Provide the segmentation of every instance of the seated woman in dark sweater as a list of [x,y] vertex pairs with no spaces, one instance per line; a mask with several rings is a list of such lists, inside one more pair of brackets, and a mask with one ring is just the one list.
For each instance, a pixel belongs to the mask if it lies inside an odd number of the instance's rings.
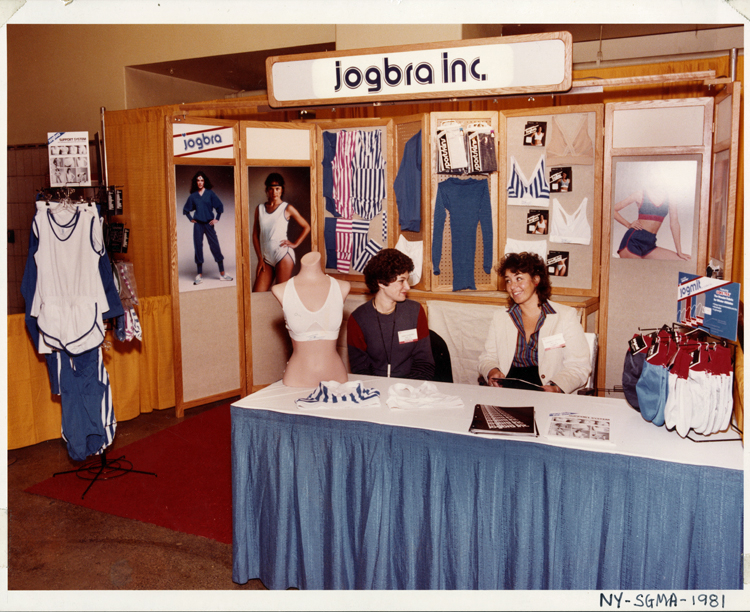
[[370,301],[357,308],[347,320],[347,339],[350,368],[353,373],[424,380],[433,380],[434,366],[426,314],[420,304],[406,298],[409,290],[408,275],[414,268],[413,262],[407,255],[395,249],[383,249],[370,260],[364,270],[365,282],[369,290],[374,296]]

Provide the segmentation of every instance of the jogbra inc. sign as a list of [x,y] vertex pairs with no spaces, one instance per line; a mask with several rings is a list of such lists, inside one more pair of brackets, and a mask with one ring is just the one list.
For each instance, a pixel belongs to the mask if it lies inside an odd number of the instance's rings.
[[267,71],[269,103],[275,107],[340,103],[352,103],[403,99],[418,99],[564,91],[571,87],[572,39],[568,31],[544,34],[506,37],[352,51],[270,57],[267,61]]

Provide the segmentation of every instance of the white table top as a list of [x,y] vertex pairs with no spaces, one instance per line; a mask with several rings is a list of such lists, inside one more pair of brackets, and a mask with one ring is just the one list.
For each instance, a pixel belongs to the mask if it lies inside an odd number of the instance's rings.
[[[446,383],[434,383],[440,393],[460,397],[465,405],[461,408],[427,408],[406,410],[389,408],[386,403],[390,386],[400,382],[417,388],[422,381],[368,376],[350,375],[350,380],[361,380],[364,387],[380,390],[380,406],[345,408],[334,406],[304,410],[296,407],[295,400],[309,396],[313,389],[286,387],[279,381],[232,404],[239,408],[263,410],[327,418],[362,421],[385,425],[410,427],[462,435],[477,436],[468,431],[476,403],[506,406],[534,406],[539,433],[538,437],[515,437],[488,435],[483,436],[500,441],[510,439],[599,452],[620,454],[681,463],[742,470],[744,450],[741,441],[696,443],[682,438],[675,432],[648,422],[624,400],[591,396],[571,395]],[[611,419],[610,442],[547,435],[552,413],[571,413]],[[738,435],[731,430],[722,437],[734,438]],[[699,439],[713,439],[696,434],[691,431],[690,436]]]

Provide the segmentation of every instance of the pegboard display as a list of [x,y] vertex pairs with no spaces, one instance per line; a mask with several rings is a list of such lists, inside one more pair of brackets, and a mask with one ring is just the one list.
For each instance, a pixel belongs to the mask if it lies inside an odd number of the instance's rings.
[[545,259],[552,279],[553,291],[559,294],[598,295],[601,235],[601,152],[602,110],[600,105],[536,109],[533,114],[517,112],[501,113],[500,120],[503,137],[503,184],[500,197],[500,205],[504,212],[504,227],[500,234],[500,257],[509,252],[529,251],[537,253]]
[[[453,113],[431,113],[430,118],[430,172],[431,180],[430,199],[431,255],[432,259],[431,282],[433,291],[493,290],[497,288],[495,265],[498,259],[497,229],[498,225],[498,172],[482,166],[479,155],[472,156],[469,146],[465,145],[466,159],[455,154],[456,148],[448,155],[448,148],[466,141],[465,135],[478,125],[483,125],[482,129],[492,141],[494,152],[491,160],[487,154],[484,161],[494,161],[490,168],[497,168],[497,152],[498,116],[496,112],[457,112]],[[472,163],[479,167],[472,174]],[[437,267],[439,274],[434,274]]]

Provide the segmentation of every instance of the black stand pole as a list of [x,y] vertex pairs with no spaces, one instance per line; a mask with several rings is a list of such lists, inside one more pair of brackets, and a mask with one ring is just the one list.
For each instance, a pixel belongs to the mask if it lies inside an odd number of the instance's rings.
[[119,477],[131,472],[155,476],[156,478],[157,474],[150,472],[142,471],[134,469],[132,463],[123,456],[113,460],[107,460],[106,451],[103,451],[99,459],[91,459],[77,469],[53,473],[53,477],[64,474],[75,473],[79,478],[91,481],[82,495],[82,499],[97,480],[106,480]]

